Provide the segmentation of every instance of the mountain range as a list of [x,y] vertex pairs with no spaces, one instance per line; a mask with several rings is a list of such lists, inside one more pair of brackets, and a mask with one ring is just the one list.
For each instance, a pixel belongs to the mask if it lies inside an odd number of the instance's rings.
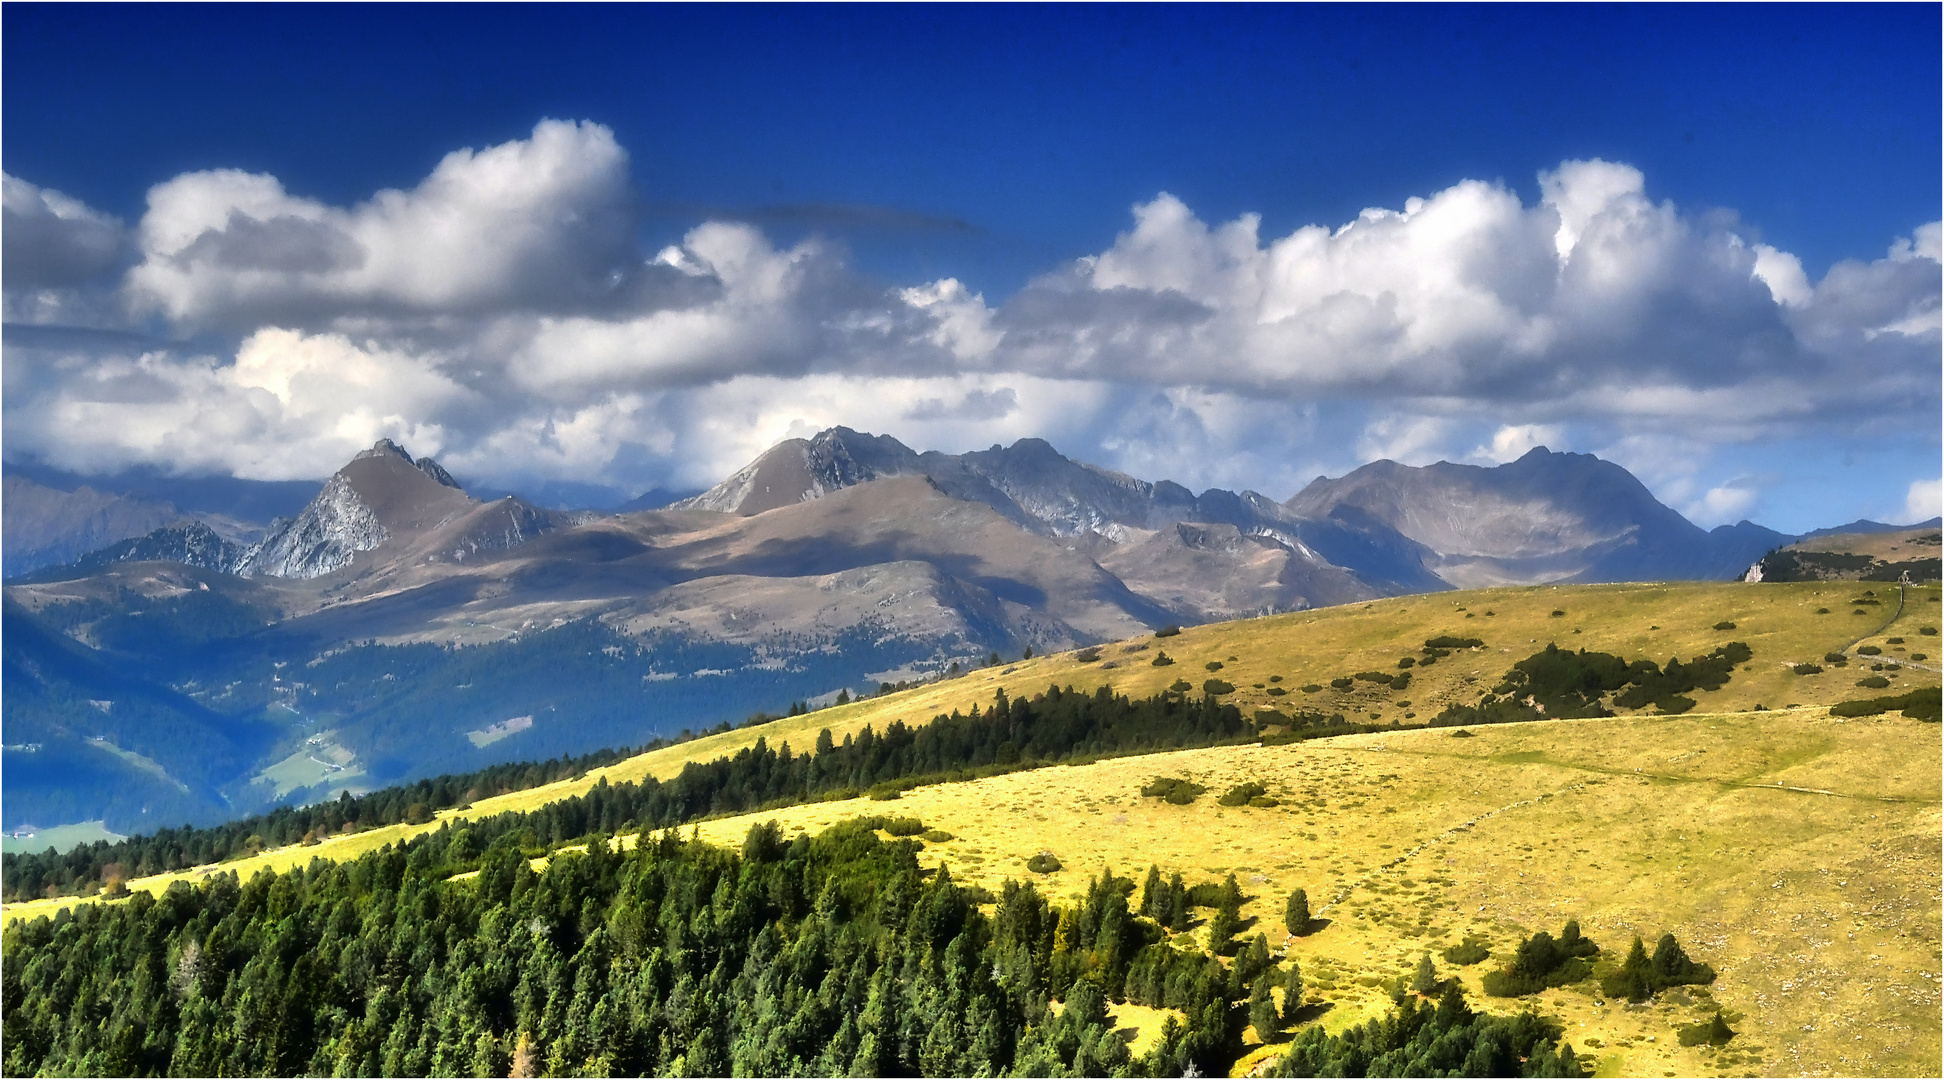
[[[1146,481],[1072,460],[1037,438],[964,454],[918,453],[894,439],[838,428],[778,444],[710,490],[661,508],[608,514],[544,509],[515,496],[478,500],[436,462],[383,440],[332,475],[300,511],[247,532],[130,501],[118,527],[153,519],[157,526],[15,579],[7,589],[6,818],[11,822],[107,815],[112,827],[228,816],[243,809],[501,760],[641,743],[655,736],[986,662],[991,655],[1070,648],[1182,625],[1427,591],[1498,584],[1733,577],[1792,538],[1745,522],[1709,532],[1690,524],[1614,463],[1539,448],[1499,468],[1376,462],[1335,480],[1320,477],[1290,499]],[[221,750],[186,775],[153,740],[176,727]],[[143,737],[104,722],[134,709],[146,718]],[[7,531],[19,510],[9,478]]]

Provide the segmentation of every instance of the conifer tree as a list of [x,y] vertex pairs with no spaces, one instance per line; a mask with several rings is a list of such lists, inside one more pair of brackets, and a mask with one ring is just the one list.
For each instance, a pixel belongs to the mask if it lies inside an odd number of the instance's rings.
[[1298,888],[1288,897],[1285,914],[1285,923],[1289,933],[1295,936],[1303,936],[1308,933],[1312,922],[1312,917],[1305,889]]
[[1429,996],[1437,987],[1439,981],[1430,954],[1427,952],[1422,955],[1414,976],[1411,986],[1412,991],[1421,996]]

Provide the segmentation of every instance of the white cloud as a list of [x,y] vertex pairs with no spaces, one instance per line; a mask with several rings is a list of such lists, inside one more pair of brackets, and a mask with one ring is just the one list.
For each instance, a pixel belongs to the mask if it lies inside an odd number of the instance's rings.
[[234,323],[288,315],[331,314],[354,308],[427,312],[474,311],[489,307],[551,307],[597,300],[635,262],[633,198],[627,180],[627,157],[606,127],[591,123],[541,121],[528,139],[450,154],[412,191],[386,190],[347,210],[289,194],[275,177],[224,169],[184,174],[153,188],[139,230],[143,261],[128,274],[128,289],[134,301],[184,324]]
[[1761,491],[1744,480],[1737,479],[1726,484],[1710,488],[1700,499],[1685,509],[1686,517],[1705,528],[1742,521],[1759,500]]
[[187,472],[215,472],[268,480],[322,477],[381,437],[390,437],[424,453],[439,453],[448,438],[439,416],[469,395],[427,361],[370,344],[359,346],[338,335],[314,335],[267,327],[246,339],[232,362],[159,350],[84,357],[53,351],[31,357],[10,349],[6,417],[9,444],[30,449],[53,464],[83,472],[107,471],[134,464],[157,464]]
[[[121,309],[157,319],[164,333],[230,335],[234,348],[193,350],[115,340],[6,344],[6,448],[87,469],[139,462],[260,477],[321,475],[381,434],[404,440],[477,478],[604,481],[631,488],[711,484],[781,437],[837,424],[894,434],[917,448],[968,449],[1035,434],[1080,457],[1149,478],[1288,494],[1317,472],[1340,472],[1369,459],[1508,461],[1538,444],[1611,446],[1670,503],[1717,517],[1755,504],[1757,489],[1708,475],[1709,447],[1841,430],[1934,439],[1940,394],[1940,225],[1923,224],[1877,259],[1840,262],[1812,283],[1795,256],[1650,198],[1647,178],[1627,164],[1575,160],[1541,174],[1534,205],[1503,185],[1469,180],[1387,207],[1265,238],[1256,214],[1210,223],[1167,192],[1133,209],[1131,227],[1102,252],[1049,271],[1015,296],[992,303],[957,278],[883,284],[851,271],[840,245],[813,238],[782,247],[753,225],[705,221],[652,257],[638,249],[628,155],[600,124],[542,121],[526,139],[449,154],[418,184],[341,207],[293,193],[277,177],[227,170],[187,173],[156,186],[135,232],[63,195],[5,176],[7,319],[101,325]],[[1659,465],[1648,445],[1682,448]]]
[[1471,455],[1474,459],[1500,464],[1518,459],[1534,448],[1542,446],[1564,445],[1563,428],[1553,425],[1525,424],[1501,426],[1493,435],[1490,446],[1481,446]]
[[1944,480],[1936,479],[1917,480],[1910,484],[1903,511],[1902,523],[1912,523],[1944,515]]

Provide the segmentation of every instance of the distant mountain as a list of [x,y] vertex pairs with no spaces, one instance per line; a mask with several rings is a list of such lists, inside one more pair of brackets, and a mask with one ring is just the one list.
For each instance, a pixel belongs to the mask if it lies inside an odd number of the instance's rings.
[[1936,529],[1944,525],[1944,518],[1934,517],[1928,520],[1904,525],[1887,524],[1868,519],[1860,519],[1845,525],[1815,529],[1794,538],[1798,541],[1815,540],[1826,536],[1847,535],[1859,535],[1898,532],[1928,528]]
[[188,520],[164,526],[142,536],[120,541],[92,552],[71,563],[39,570],[16,578],[21,583],[66,580],[98,573],[115,563],[151,561],[172,562],[194,567],[229,572],[237,569],[248,549],[232,543],[200,521]]
[[380,552],[395,559],[411,551],[426,559],[462,561],[482,551],[504,550],[571,522],[573,516],[539,509],[512,496],[484,504],[468,495],[444,468],[430,457],[415,459],[390,439],[383,439],[335,473],[298,516],[277,522],[261,542],[240,557],[236,569],[240,575],[306,579],[322,577],[350,567],[363,553]]
[[[216,814],[207,791],[249,806],[511,760],[619,745],[948,670],[951,665],[1127,638],[1162,627],[1484,584],[1732,577],[1790,538],[1747,522],[1706,533],[1658,501],[1623,468],[1591,456],[1537,451],[1500,468],[1375,462],[1334,481],[1321,478],[1284,504],[1260,494],[1146,481],[1069,459],[1036,438],[964,454],[917,453],[894,439],[837,428],[775,446],[710,490],[661,508],[606,514],[545,510],[517,496],[478,500],[437,463],[384,439],[355,457],[253,543],[239,543],[207,523],[171,519],[7,587],[10,618],[36,628],[21,641],[88,659],[55,691],[64,731],[90,716],[88,702],[136,698],[92,681],[138,680],[170,727],[271,723],[263,748],[212,773],[133,750],[194,796],[170,813]],[[4,813],[43,822],[105,818],[118,830],[139,826],[122,803],[88,812],[9,782]],[[90,792],[109,791],[125,758],[80,755]],[[11,685],[4,704],[10,741],[17,708]]]
[[170,503],[100,491],[85,485],[64,492],[10,471],[0,482],[0,506],[4,506],[3,541],[5,574],[9,579],[42,568],[67,563],[110,544],[143,534],[183,519],[186,515]]
[[1385,525],[1427,549],[1422,565],[1452,585],[1464,588],[1536,583],[1731,578],[1789,536],[1745,522],[1706,532],[1660,502],[1624,468],[1585,454],[1556,453],[1540,446],[1510,464],[1489,468],[1443,462],[1419,468],[1384,460],[1366,465],[1337,480],[1318,478],[1284,505],[1296,517]]

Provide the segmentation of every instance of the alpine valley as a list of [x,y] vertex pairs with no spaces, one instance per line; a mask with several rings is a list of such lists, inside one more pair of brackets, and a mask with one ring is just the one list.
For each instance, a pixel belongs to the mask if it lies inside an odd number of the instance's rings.
[[1155,630],[1435,591],[1524,584],[1733,579],[1795,538],[1745,522],[1705,532],[1659,501],[1620,465],[1539,448],[1498,468],[1374,462],[1338,479],[1319,478],[1288,500],[1142,480],[1071,460],[1036,438],[961,455],[914,451],[892,438],[837,428],[780,443],[709,491],[657,508],[614,513],[546,509],[514,496],[477,499],[437,463],[384,440],[345,465],[293,516],[250,522],[247,507],[182,511],[183,501],[8,479],[5,533],[33,540],[10,550],[4,616],[6,821],[41,825],[96,821],[121,834],[202,822],[485,765],[632,746],[1014,658],[1147,635]]

